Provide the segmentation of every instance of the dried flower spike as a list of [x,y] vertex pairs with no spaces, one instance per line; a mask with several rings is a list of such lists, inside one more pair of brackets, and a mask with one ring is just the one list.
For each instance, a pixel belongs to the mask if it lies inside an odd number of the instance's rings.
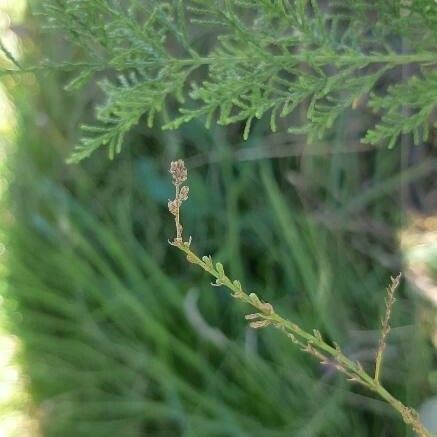
[[173,183],[175,186],[180,185],[187,179],[187,170],[185,166],[184,161],[180,159],[180,160],[175,161],[171,162],[170,169],[170,175],[171,173],[173,179]]
[[169,173],[172,175],[173,183],[175,186],[175,198],[168,201],[168,208],[170,213],[175,216],[176,234],[173,244],[178,245],[183,243],[182,232],[183,228],[180,222],[180,208],[182,203],[188,199],[189,190],[188,186],[181,186],[182,183],[187,180],[187,170],[183,160],[179,160],[171,162]]
[[169,200],[168,203],[168,207],[169,211],[172,215],[176,216],[178,209],[178,204],[176,200]]
[[188,199],[189,189],[189,187],[187,186],[182,186],[179,193],[179,201],[182,202]]
[[375,366],[375,373],[374,378],[376,382],[379,382],[381,371],[383,356],[386,346],[386,341],[391,328],[390,323],[391,314],[393,305],[395,301],[395,293],[400,284],[401,276],[401,272],[395,277],[391,277],[391,284],[386,288],[387,296],[385,301],[386,305],[385,314],[384,318],[382,321],[382,329],[381,336],[379,341],[378,348],[376,355]]

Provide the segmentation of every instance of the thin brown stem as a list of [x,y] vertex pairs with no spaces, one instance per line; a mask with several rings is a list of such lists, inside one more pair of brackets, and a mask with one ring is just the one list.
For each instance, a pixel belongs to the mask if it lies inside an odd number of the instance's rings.
[[180,209],[179,198],[180,186],[178,183],[175,188],[175,198],[177,203],[178,201],[178,206],[176,210],[175,218],[176,234],[176,240],[178,241],[182,241],[182,231],[180,221]]
[[387,289],[387,296],[385,300],[386,305],[384,318],[382,321],[382,329],[375,361],[375,369],[374,378],[377,383],[380,380],[383,356],[386,346],[386,340],[391,329],[390,325],[390,321],[392,308],[396,299],[395,299],[394,295],[396,290],[400,284],[401,274],[400,272],[396,277],[391,277],[391,283]]

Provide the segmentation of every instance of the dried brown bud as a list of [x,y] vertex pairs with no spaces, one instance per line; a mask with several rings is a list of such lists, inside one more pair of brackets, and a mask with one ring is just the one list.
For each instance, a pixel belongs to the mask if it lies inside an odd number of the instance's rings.
[[257,319],[261,316],[260,315],[259,313],[251,313],[253,314],[249,314],[245,315],[245,319],[248,320],[252,320]]
[[274,312],[273,308],[271,304],[267,302],[259,304],[259,309],[264,313],[270,315],[274,313]]
[[187,186],[182,186],[179,193],[179,198],[180,202],[186,201],[188,198],[189,191],[189,187]]
[[169,171],[172,176],[174,185],[179,185],[184,182],[187,178],[187,170],[186,168],[183,160],[179,160],[171,162],[170,169]]
[[249,323],[249,326],[252,328],[257,329],[262,328],[268,326],[271,322],[268,320],[257,320]]
[[177,200],[169,200],[168,203],[168,208],[170,213],[176,216],[179,206]]

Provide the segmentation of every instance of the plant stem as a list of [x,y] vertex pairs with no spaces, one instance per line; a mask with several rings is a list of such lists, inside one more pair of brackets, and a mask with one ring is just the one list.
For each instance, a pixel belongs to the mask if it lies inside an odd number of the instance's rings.
[[395,300],[394,294],[400,283],[401,273],[396,277],[391,279],[391,285],[387,288],[386,307],[385,314],[384,318],[382,322],[382,330],[375,361],[375,369],[374,380],[379,383],[381,372],[383,355],[386,347],[386,339],[390,331],[390,325],[391,311],[394,304]]
[[[190,243],[184,242],[179,238],[170,243],[186,254],[188,261],[199,266],[216,279],[216,285],[222,285],[231,290],[233,297],[248,304],[257,309],[258,313],[246,316],[249,320],[259,319],[250,325],[254,327],[264,327],[270,324],[286,333],[294,343],[298,344],[304,351],[309,353],[321,360],[322,364],[332,364],[340,371],[345,374],[350,381],[357,382],[365,386],[378,395],[400,413],[405,423],[421,437],[431,437],[430,433],[421,422],[418,413],[413,409],[406,406],[392,395],[380,384],[379,379],[373,377],[366,373],[360,363],[352,361],[344,355],[338,346],[332,347],[324,341],[318,331],[314,331],[314,335],[304,330],[294,323],[277,314],[269,303],[261,302],[253,292],[249,294],[242,289],[238,281],[233,281],[224,274],[222,265],[217,263],[215,268],[210,257],[199,258],[190,248]],[[327,360],[328,355],[333,361]]]
[[[254,62],[253,57],[243,56],[215,55],[217,56],[194,56],[190,58],[163,57],[159,59],[147,60],[124,61],[120,63],[113,60],[97,62],[69,63],[44,63],[32,66],[22,66],[16,69],[6,68],[0,70],[0,76],[51,71],[80,71],[87,68],[91,70],[100,71],[108,69],[123,70],[130,68],[160,68],[164,66],[175,65],[183,67],[196,67],[227,63]],[[435,53],[429,52],[414,54],[382,53],[368,54],[357,52],[353,54],[330,52],[311,51],[303,53],[295,53],[288,55],[272,55],[271,59],[286,68],[288,66],[307,62],[313,65],[321,66],[331,62],[337,65],[352,65],[356,64],[358,69],[370,64],[386,64],[394,66],[409,64],[418,64],[433,65],[437,63]]]
[[[176,241],[182,241],[182,234],[180,220],[180,208],[178,207],[176,211],[175,218],[176,233],[177,233],[176,237]],[[175,187],[175,191],[176,193],[175,197],[177,202],[179,202],[179,197],[180,185],[176,183]]]

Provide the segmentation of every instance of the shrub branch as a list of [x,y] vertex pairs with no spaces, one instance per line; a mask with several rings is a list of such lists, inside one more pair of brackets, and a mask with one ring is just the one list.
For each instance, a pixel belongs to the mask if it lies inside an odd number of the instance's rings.
[[295,323],[284,318],[278,314],[270,303],[262,301],[255,293],[244,290],[239,281],[230,279],[225,273],[222,263],[215,263],[210,255],[199,257],[191,248],[191,236],[188,241],[183,241],[182,228],[180,221],[180,208],[182,204],[188,197],[188,186],[181,186],[187,178],[187,171],[182,159],[171,163],[170,171],[175,187],[175,198],[168,202],[169,211],[175,216],[176,232],[176,237],[169,243],[185,253],[186,257],[189,262],[198,266],[215,278],[214,286],[223,286],[229,289],[232,297],[251,306],[256,311],[245,316],[251,328],[258,329],[271,326],[281,331],[290,338],[293,343],[303,351],[313,356],[324,365],[332,365],[350,381],[359,383],[378,395],[395,409],[402,417],[405,423],[421,437],[432,437],[429,432],[422,423],[418,413],[398,400],[381,385],[379,378],[386,338],[390,329],[389,322],[392,306],[395,300],[394,293],[400,282],[400,275],[392,279],[391,285],[387,288],[386,311],[382,326],[382,333],[376,358],[375,377],[370,376],[358,361],[353,361],[346,357],[336,343],[332,346],[325,342],[320,332],[315,330],[311,334]]

